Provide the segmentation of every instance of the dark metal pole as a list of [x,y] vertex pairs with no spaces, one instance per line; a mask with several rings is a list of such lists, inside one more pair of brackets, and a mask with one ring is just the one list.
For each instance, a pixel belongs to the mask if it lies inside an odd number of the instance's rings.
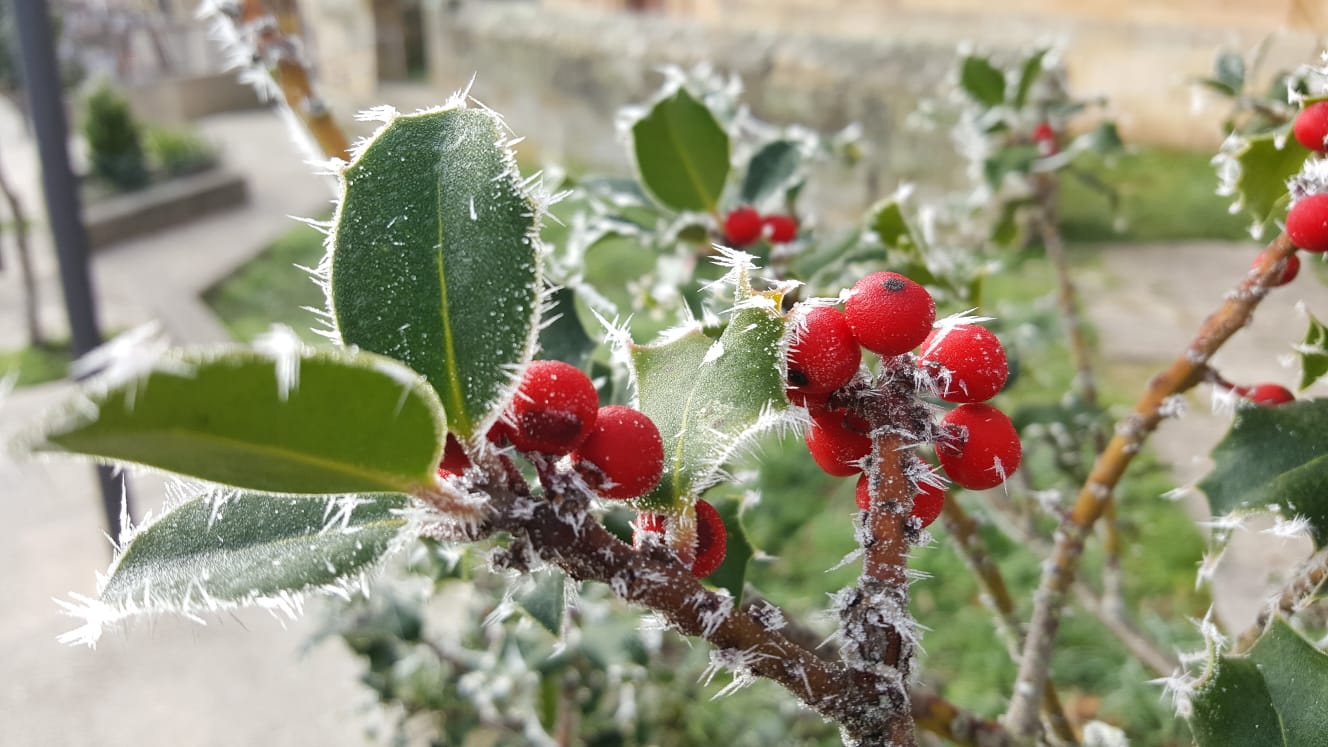
[[[62,289],[70,326],[72,354],[76,357],[86,354],[102,342],[96,316],[96,304],[89,271],[87,234],[83,223],[77,182],[74,178],[68,154],[68,130],[49,14],[46,0],[17,0],[14,5],[24,82],[42,166],[42,181],[49,223],[57,253]],[[114,540],[120,536],[121,480],[110,467],[97,467],[108,530]],[[128,506],[128,492],[123,492],[123,501]]]

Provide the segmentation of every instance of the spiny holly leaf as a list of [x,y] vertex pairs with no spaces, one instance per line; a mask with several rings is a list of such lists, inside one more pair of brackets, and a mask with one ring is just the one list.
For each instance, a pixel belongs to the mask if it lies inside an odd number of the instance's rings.
[[799,167],[801,163],[801,152],[795,144],[788,141],[780,140],[766,144],[752,156],[740,192],[742,203],[750,205],[757,205],[770,196],[776,194],[790,186],[797,179]]
[[555,636],[561,636],[565,607],[565,574],[555,569],[549,569],[534,576],[533,583],[529,589],[515,595],[516,603],[538,623]]
[[653,419],[665,441],[665,472],[658,486],[641,500],[643,510],[675,510],[695,498],[718,479],[721,469],[736,449],[760,432],[779,423],[779,413],[787,408],[780,362],[785,325],[777,295],[752,294],[744,275],[739,282],[739,306],[718,341],[695,329],[663,344],[631,347],[631,355],[641,411]]
[[1020,74],[1012,104],[1017,109],[1022,108],[1025,104],[1031,89],[1043,72],[1043,62],[1050,49],[1043,48],[1036,50],[1026,58],[1021,67]]
[[1191,730],[1199,747],[1287,747],[1287,741],[1267,687],[1256,663],[1244,658],[1218,657],[1214,662],[1215,671],[1211,671],[1192,698]]
[[993,108],[1003,103],[1005,98],[1005,75],[986,58],[971,55],[963,58],[960,71],[960,87],[978,102]]
[[432,481],[446,433],[446,419],[435,394],[421,376],[388,358],[347,350],[314,352],[293,347],[276,355],[247,349],[182,352],[160,362],[157,368],[141,377],[93,387],[93,391],[51,418],[34,450],[72,452],[120,462],[134,463],[249,490],[283,493],[326,494],[381,491],[407,492]]
[[1282,618],[1277,618],[1245,657],[1221,656],[1213,661],[1215,669],[1207,673],[1191,698],[1193,707],[1191,726],[1200,747],[1235,745],[1274,745],[1278,747],[1328,747],[1328,734],[1323,727],[1324,714],[1328,712],[1328,657],[1297,633]]
[[[1236,161],[1239,171],[1232,186],[1238,202],[1259,224],[1266,223],[1272,215],[1278,203],[1285,199],[1288,193],[1287,180],[1299,171],[1311,152],[1284,133],[1270,132],[1247,137],[1240,147],[1231,155]],[[1280,139],[1283,147],[1277,147]]]
[[632,127],[633,152],[642,183],[654,198],[667,207],[681,211],[713,212],[717,207],[729,170],[729,138],[710,110],[680,86],[673,94],[662,99]]
[[1298,349],[1302,370],[1299,388],[1304,390],[1328,373],[1328,329],[1316,318],[1310,315],[1308,328],[1304,342]]
[[1198,486],[1206,493],[1212,514],[1219,516],[1241,510],[1277,507],[1286,516],[1304,516],[1309,522],[1315,544],[1322,547],[1328,540],[1328,493],[1322,489],[1328,482],[1328,399],[1314,399],[1268,407],[1241,407],[1231,429],[1210,455],[1216,467]]
[[1085,150],[1100,154],[1107,154],[1119,152],[1124,146],[1115,122],[1106,122],[1099,125],[1094,129],[1075,138],[1071,146],[1075,150]]
[[1282,618],[1276,618],[1248,655],[1262,674],[1273,704],[1279,713],[1288,745],[1307,745],[1328,746],[1328,732],[1323,721],[1328,712],[1328,657],[1297,633]]
[[575,303],[575,293],[567,288],[560,288],[551,295],[551,318],[540,331],[539,342],[542,358],[563,361],[584,370],[587,366],[597,343],[587,334],[577,314]]
[[401,360],[428,379],[447,408],[454,432],[469,439],[483,430],[505,404],[517,368],[531,359],[535,343],[541,279],[536,242],[536,206],[523,190],[502,122],[493,114],[454,103],[444,108],[392,118],[342,173],[343,192],[330,237],[329,301],[343,342]]
[[322,588],[340,588],[379,559],[405,525],[405,520],[392,512],[406,507],[406,496],[382,494],[323,499],[244,494],[223,499],[217,496],[195,497],[134,532],[112,564],[96,600],[75,596],[75,601],[63,603],[69,613],[86,621],[84,626],[61,637],[64,642],[94,645],[106,626],[135,615],[169,612],[195,617],[202,613],[256,604],[295,616],[300,611],[299,593]]
[[733,597],[735,606],[741,604],[748,564],[754,553],[740,515],[741,501],[731,495],[713,500],[713,504],[724,523],[727,536],[727,547],[724,562],[706,579],[709,584],[728,590]]

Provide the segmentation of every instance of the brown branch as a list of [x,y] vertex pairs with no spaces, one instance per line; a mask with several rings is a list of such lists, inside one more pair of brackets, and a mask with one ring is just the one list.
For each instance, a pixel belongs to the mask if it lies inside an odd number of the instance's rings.
[[1111,441],[1096,462],[1071,511],[1062,522],[1051,562],[1046,564],[1038,592],[1018,676],[1006,719],[1007,726],[1018,735],[1033,736],[1038,729],[1038,706],[1047,676],[1060,615],[1088,534],[1106,506],[1124,472],[1148,436],[1167,415],[1166,400],[1190,389],[1203,378],[1206,362],[1236,332],[1244,327],[1280,272],[1281,262],[1296,250],[1284,233],[1271,242],[1263,261],[1250,271],[1214,314],[1208,317],[1184,352],[1164,371],[1155,376],[1131,413],[1117,427]]
[[1278,594],[1260,612],[1254,624],[1247,629],[1239,636],[1232,653],[1243,654],[1250,650],[1266,630],[1271,620],[1278,614],[1289,615],[1310,599],[1328,578],[1328,547],[1318,551],[1303,563]]
[[996,722],[983,719],[960,709],[953,704],[932,693],[915,690],[911,693],[913,717],[919,728],[941,736],[962,747],[1016,747],[1027,743],[1017,739]]
[[243,0],[236,22],[252,32],[256,62],[261,61],[282,95],[283,103],[300,120],[326,157],[350,160],[350,142],[333,116],[325,101],[317,95],[302,51],[301,28],[298,11],[293,0]]
[[[994,561],[978,530],[978,523],[962,507],[957,500],[949,496],[943,505],[943,521],[950,536],[952,546],[978,581],[984,591],[983,600],[993,613],[997,629],[1005,643],[1010,659],[1018,664],[1024,635],[1014,602],[999,568]],[[1048,680],[1043,697],[1042,712],[1049,728],[1063,742],[1076,745],[1078,737],[1066,713],[1052,682]]]

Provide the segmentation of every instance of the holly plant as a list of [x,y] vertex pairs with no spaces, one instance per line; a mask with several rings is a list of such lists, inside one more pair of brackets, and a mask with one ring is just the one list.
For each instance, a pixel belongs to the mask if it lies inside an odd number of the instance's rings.
[[[518,140],[498,114],[460,94],[438,107],[407,114],[377,108],[378,130],[336,167],[340,195],[316,277],[326,292],[325,347],[311,347],[280,326],[248,345],[176,350],[145,344],[145,334],[113,343],[88,362],[102,371],[28,436],[27,447],[181,475],[167,511],[125,533],[95,595],[64,603],[84,623],[63,640],[92,645],[112,626],[137,615],[171,612],[192,617],[252,604],[295,616],[308,593],[354,596],[385,557],[398,556],[437,585],[474,572],[505,593],[491,615],[523,612],[573,645],[553,654],[493,633],[435,645],[419,667],[425,619],[390,595],[347,611],[361,623],[332,627],[371,662],[369,683],[386,699],[442,714],[459,740],[472,718],[501,725],[544,745],[563,708],[581,708],[590,723],[605,724],[604,710],[655,665],[639,630],[624,631],[577,600],[604,600],[646,611],[660,627],[706,641],[711,669],[732,673],[733,689],[763,678],[838,728],[846,745],[914,745],[920,730],[966,745],[1117,744],[1125,737],[1103,723],[1078,721],[1060,702],[1049,672],[1059,620],[1093,525],[1109,508],[1121,476],[1154,428],[1180,413],[1179,394],[1203,382],[1215,383],[1237,410],[1204,488],[1216,513],[1275,508],[1321,543],[1327,535],[1328,408],[1275,388],[1226,384],[1208,361],[1278,283],[1289,282],[1296,250],[1328,251],[1325,162],[1292,141],[1305,165],[1290,185],[1242,198],[1294,202],[1282,233],[1105,441],[1073,505],[1053,512],[1055,533],[1028,542],[1047,551],[1032,608],[1017,606],[955,493],[1001,488],[1022,469],[1023,445],[1015,423],[994,404],[1012,378],[1006,349],[976,308],[973,265],[937,265],[896,199],[876,205],[839,242],[822,239],[796,211],[807,159],[838,141],[792,129],[777,135],[754,124],[713,76],[673,73],[652,103],[625,116],[636,180],[566,179],[558,196],[519,171],[512,147]],[[856,482],[857,513],[842,529],[856,544],[857,579],[828,596],[834,630],[826,644],[744,583],[752,551],[741,509],[722,489],[743,479],[733,468],[765,434],[800,433],[816,466]],[[1297,629],[1297,614],[1328,573],[1321,549],[1234,646],[1209,621],[1199,670],[1164,673],[1199,744],[1308,745],[1324,734],[1328,657]],[[982,584],[1005,649],[1020,668],[1005,718],[994,722],[963,710],[923,684],[916,665],[922,631],[947,621],[912,617],[910,589],[946,580],[913,578],[908,556],[942,514],[952,543]],[[1012,78],[977,57],[964,58],[961,81],[988,109],[987,126],[1038,165],[1063,113],[1047,108],[1051,136],[1014,133],[1046,70],[1040,51]],[[675,325],[640,340],[587,278],[588,260],[608,235],[629,235],[657,261],[633,308],[670,315]],[[542,671],[518,707],[502,708],[486,679],[531,658]],[[1326,369],[1321,325],[1305,345],[1306,387]],[[1323,151],[1328,121],[1311,104],[1296,132]],[[595,644],[611,637],[632,650],[630,664],[604,669]],[[566,226],[544,226],[556,200],[572,206]],[[463,547],[484,553],[487,570],[454,562]],[[558,703],[559,692],[591,693],[582,705]],[[445,701],[451,692],[475,701],[473,711]],[[598,313],[597,329],[581,322],[585,307]]]

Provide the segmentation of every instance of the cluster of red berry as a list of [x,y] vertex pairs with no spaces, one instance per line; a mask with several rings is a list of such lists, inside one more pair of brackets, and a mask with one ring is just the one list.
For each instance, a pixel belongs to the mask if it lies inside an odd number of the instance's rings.
[[[517,451],[555,457],[568,456],[576,472],[600,497],[624,500],[640,497],[654,488],[661,478],[664,464],[664,443],[655,423],[641,411],[621,405],[599,406],[598,394],[591,380],[579,369],[562,361],[533,361],[527,368],[508,411],[487,435],[489,440],[498,445],[511,444]],[[700,577],[710,574],[722,561],[726,548],[726,532],[713,507],[700,501],[696,512],[701,523],[693,573]],[[461,475],[471,464],[460,443],[449,434],[438,472],[443,477]],[[648,525],[662,532],[665,516],[641,513],[641,517],[654,517]]]
[[773,244],[781,244],[793,241],[798,234],[798,223],[794,217],[779,214],[763,216],[748,205],[733,210],[726,217],[724,223],[724,234],[728,245],[735,248],[748,245],[764,237]]
[[[1305,251],[1319,253],[1328,252],[1328,193],[1318,193],[1303,196],[1296,200],[1289,211],[1286,220],[1286,233],[1296,247]],[[1319,101],[1304,108],[1294,121],[1293,132],[1296,140],[1309,149],[1321,154],[1328,152],[1328,101]],[[1297,261],[1293,270],[1290,261],[1283,282],[1289,282],[1288,274],[1293,278],[1300,265]]]
[[[940,399],[960,405],[942,417],[935,447],[940,466],[955,483],[975,491],[999,485],[1018,468],[1023,453],[1015,427],[1005,414],[984,402],[1002,390],[1009,373],[1005,351],[995,335],[983,327],[965,323],[945,324],[935,330],[935,301],[921,285],[897,273],[875,272],[856,283],[842,310],[827,305],[798,310],[797,331],[787,361],[789,400],[808,409],[812,421],[806,432],[806,444],[815,462],[830,475],[849,476],[862,472],[862,462],[872,447],[869,424],[859,415],[847,409],[832,407],[833,395],[858,374],[863,348],[889,359],[922,348],[913,360],[935,384]],[[926,527],[940,514],[945,490],[921,481],[913,512]],[[871,504],[868,478],[860,475],[856,493],[858,505],[865,510]]]

